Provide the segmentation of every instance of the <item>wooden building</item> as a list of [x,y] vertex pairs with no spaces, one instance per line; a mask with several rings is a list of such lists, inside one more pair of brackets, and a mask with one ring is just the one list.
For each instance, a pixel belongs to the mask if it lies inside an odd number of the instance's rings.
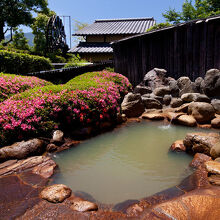
[[86,61],[95,62],[104,61],[113,59],[113,50],[110,44],[110,42],[123,39],[124,38],[133,36],[144,32],[156,23],[153,18],[130,18],[126,19],[107,19],[97,20],[92,24],[76,32],[73,36],[82,36],[85,40],[84,42],[80,42],[77,46],[69,50],[69,52],[75,54],[79,54],[81,58],[88,60]]
[[140,35],[120,40],[113,43],[115,71],[127,76],[130,81],[133,85],[136,85],[142,81],[143,77],[147,72],[156,67],[166,69],[169,76],[176,78],[183,76],[187,76],[194,80],[199,76],[204,77],[206,71],[212,68],[216,68],[220,69],[220,15],[213,17],[191,21],[162,29],[148,32]]

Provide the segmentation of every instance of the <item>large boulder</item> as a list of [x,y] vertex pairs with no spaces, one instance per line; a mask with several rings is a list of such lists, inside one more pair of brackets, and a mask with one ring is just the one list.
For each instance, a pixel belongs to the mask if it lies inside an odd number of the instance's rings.
[[183,103],[183,100],[180,98],[172,98],[171,103],[170,101],[170,105],[173,109],[174,108],[180,107]]
[[168,85],[168,81],[166,77],[166,75],[167,71],[163,69],[154,68],[154,69],[150,71],[144,76],[143,83],[145,86],[149,86],[153,91],[156,88],[166,85]]
[[149,94],[146,94],[142,96],[142,99],[147,98],[152,98],[158,100],[162,105],[163,101],[163,97],[159,96],[157,96],[153,93]]
[[213,146],[215,146],[220,140],[220,134],[216,133],[188,133],[184,139],[183,142],[187,150],[187,151],[191,151],[194,153],[203,153],[209,156],[211,155],[210,152]]
[[188,108],[188,114],[192,115],[196,120],[197,122],[202,124],[205,123],[210,123],[210,122],[215,116],[215,110],[211,104],[203,102],[191,102]]
[[127,117],[137,117],[141,115],[144,112],[145,108],[141,98],[141,95],[139,94],[128,93],[124,98],[124,99],[121,105],[122,111]]
[[170,90],[169,86],[162,86],[154,89],[154,94],[157,96],[162,96],[162,97],[168,94],[170,94]]
[[30,156],[37,155],[39,155],[45,151],[46,146],[44,141],[36,138],[28,141],[17,142],[10,146],[6,146],[2,148],[0,148],[0,160],[21,159],[24,159]]
[[211,149],[210,152],[211,157],[215,159],[219,157],[220,157],[220,139],[219,142],[218,142],[215,144],[214,145]]
[[214,118],[211,122],[212,127],[215,128],[220,128],[220,117],[215,117],[217,118]]
[[181,125],[189,126],[192,127],[196,126],[196,120],[194,119],[195,118],[189,115],[182,115],[178,117],[175,122]]
[[201,77],[197,77],[199,78],[196,78],[195,82],[195,86],[197,90],[199,93],[203,93],[202,88],[201,90],[201,85],[203,81],[203,78]]
[[199,168],[197,167],[203,166],[203,164],[207,161],[212,161],[212,158],[211,157],[201,153],[196,153],[194,156],[194,157],[191,163],[190,162],[190,166],[194,168]]
[[220,99],[213,99],[211,102],[211,103],[215,110],[217,114],[220,114]]
[[172,94],[172,97],[179,97],[179,93],[180,91],[176,80],[167,78],[169,79],[169,83],[168,83],[170,90],[170,94]]
[[142,95],[150,93],[152,93],[152,89],[150,87],[139,85],[137,85],[134,89],[134,93],[138,93]]
[[97,211],[98,209],[97,203],[96,205],[95,203],[88,201],[80,200],[78,201],[74,201],[71,207],[72,210],[75,211],[82,212],[93,211]]
[[165,95],[163,98],[163,105],[164,103],[167,107],[169,105],[172,99],[172,96],[170,95]]
[[157,100],[153,98],[147,98],[142,96],[142,100],[146,109],[162,109],[162,104]]
[[72,191],[70,188],[65,185],[61,184],[54,184],[56,185],[49,186],[45,188],[45,189],[41,191],[40,196],[41,198],[53,203],[57,203],[62,202],[71,195]]
[[143,113],[141,117],[142,119],[157,120],[163,120],[165,117],[163,113],[155,112],[148,112],[150,113],[146,112],[144,113]]
[[214,161],[207,161],[206,163],[205,161],[205,166],[208,172],[208,173],[213,174],[215,174],[220,175],[220,162]]
[[180,96],[181,96],[186,93],[192,93],[197,92],[196,88],[195,83],[192,82],[189,78],[190,77],[181,77],[177,80],[177,84],[180,90],[180,94],[179,92]]
[[210,103],[210,100],[206,95],[198,93],[186,93],[182,95],[181,98],[184,102],[194,102],[192,101],[197,102],[205,102]]
[[220,98],[220,70],[216,69],[212,69],[208,70],[205,76],[204,81],[201,83],[201,87],[205,94],[210,97],[216,97]]

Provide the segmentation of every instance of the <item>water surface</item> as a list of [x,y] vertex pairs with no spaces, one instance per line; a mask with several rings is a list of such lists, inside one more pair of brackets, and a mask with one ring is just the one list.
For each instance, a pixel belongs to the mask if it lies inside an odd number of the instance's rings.
[[195,131],[195,129],[178,126],[162,126],[161,123],[144,122],[140,123],[134,123],[116,130],[98,136],[90,139],[76,147],[55,155],[55,160],[61,171],[55,175],[54,183],[62,183],[67,185],[74,191],[83,191],[90,194],[97,200],[102,203],[115,204],[128,199],[139,199],[150,195],[176,185],[193,171],[187,166],[193,158],[185,153],[175,153],[169,152],[170,145],[176,140],[183,139],[187,132]]

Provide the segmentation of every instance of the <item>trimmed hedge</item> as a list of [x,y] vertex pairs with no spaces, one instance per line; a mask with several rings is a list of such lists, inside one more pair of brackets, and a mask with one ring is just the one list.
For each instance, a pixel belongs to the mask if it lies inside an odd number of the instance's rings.
[[0,50],[0,72],[10,73],[17,74],[22,74],[52,69],[52,66],[50,60],[44,57],[20,53],[11,52],[3,50]]
[[36,87],[40,87],[50,85],[52,85],[52,83],[38,78],[37,77],[21,76],[16,75],[12,74],[8,74],[0,73],[0,102],[1,102],[7,99],[13,95],[19,93],[23,92],[28,89],[32,89]]
[[84,74],[73,79],[66,84],[62,85],[54,85],[31,89],[19,94],[15,95],[1,103],[0,104],[0,147],[11,140],[15,141],[24,139],[24,137],[30,137],[42,135],[50,135],[50,132],[55,129],[70,130],[86,126],[99,127],[100,123],[104,121],[113,121],[117,119],[117,114],[120,110],[121,95],[125,95],[131,87],[131,85],[126,77],[116,73],[112,73],[105,71]]

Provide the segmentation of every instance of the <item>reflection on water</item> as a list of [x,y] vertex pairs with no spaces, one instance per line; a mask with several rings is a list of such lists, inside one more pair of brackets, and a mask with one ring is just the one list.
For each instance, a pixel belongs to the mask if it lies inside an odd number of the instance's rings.
[[60,173],[56,174],[54,182],[66,184],[74,191],[83,191],[89,193],[97,200],[104,203],[117,203],[129,199],[139,199],[148,196],[177,184],[185,177],[189,175],[191,171],[188,166],[189,162],[192,160],[191,156],[181,153],[172,153],[168,151],[171,144],[176,140],[184,138],[187,132],[196,131],[190,128],[173,126],[171,125],[165,128],[158,123],[150,123],[143,122],[138,124],[136,123],[96,137],[87,141],[75,148],[57,154],[55,160],[58,164],[60,169]]

